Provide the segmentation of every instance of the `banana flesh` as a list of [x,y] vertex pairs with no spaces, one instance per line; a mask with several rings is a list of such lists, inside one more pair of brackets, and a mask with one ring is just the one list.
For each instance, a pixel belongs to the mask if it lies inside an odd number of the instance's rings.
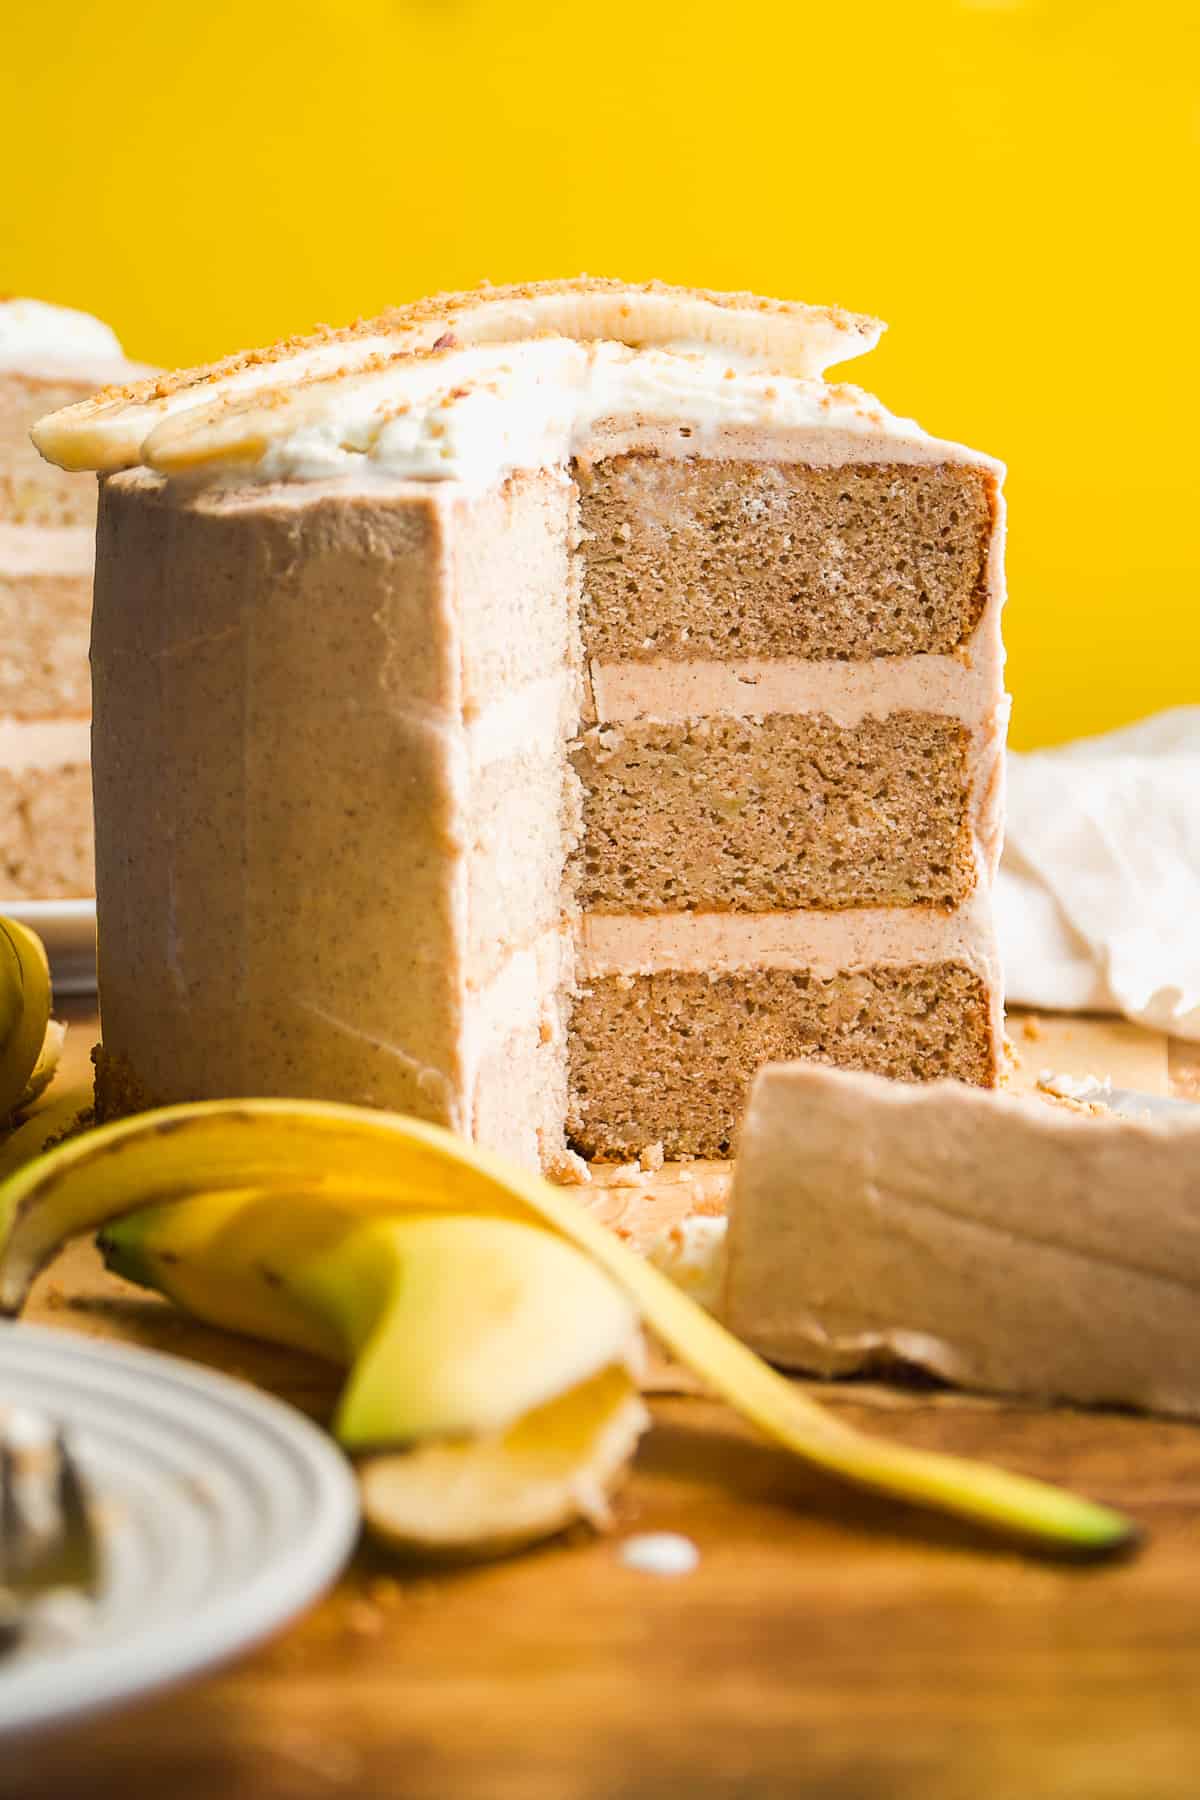
[[600,1530],[610,1523],[609,1497],[650,1421],[636,1385],[626,1369],[613,1365],[531,1413],[501,1435],[457,1442],[429,1442],[405,1453],[370,1457],[359,1467],[364,1516],[371,1533],[401,1552],[475,1558],[509,1553],[560,1531],[581,1518]]
[[[639,285],[585,278],[442,295],[337,329],[327,329],[207,365],[109,390],[41,419],[31,435],[44,458],[66,469],[108,472],[137,465],[160,466],[150,439],[156,436],[163,468],[213,460],[219,452],[204,445],[209,425],[218,438],[221,410],[249,402],[261,444],[293,422],[278,411],[288,397],[315,381],[351,378],[393,363],[489,344],[516,344],[550,336],[577,342],[608,340],[636,347],[712,347],[766,371],[804,378],[820,377],[827,367],[872,349],[883,328],[877,320],[832,308],[653,283]],[[206,430],[186,433],[191,450],[181,455],[171,434],[156,435],[164,423],[198,407],[206,410]]]
[[771,1438],[813,1464],[854,1483],[1067,1552],[1104,1553],[1129,1546],[1136,1534],[1129,1521],[1111,1510],[1032,1480],[958,1458],[886,1443],[834,1419],[761,1361],[585,1211],[570,1194],[434,1127],[395,1115],[319,1102],[253,1100],[172,1107],[96,1130],[59,1148],[0,1184],[0,1308],[16,1311],[36,1270],[63,1241],[154,1201],[233,1191],[308,1192],[361,1219],[444,1213],[533,1224],[569,1240],[615,1281],[661,1341],[717,1394]]

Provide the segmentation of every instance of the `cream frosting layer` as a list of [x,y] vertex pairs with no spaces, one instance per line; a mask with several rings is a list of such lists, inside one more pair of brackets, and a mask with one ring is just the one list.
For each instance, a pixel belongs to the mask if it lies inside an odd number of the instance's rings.
[[511,471],[560,466],[576,458],[650,447],[676,457],[724,454],[833,463],[851,460],[963,461],[978,464],[984,459],[958,445],[928,437],[916,423],[895,417],[859,388],[738,368],[727,354],[633,349],[614,343],[581,344],[554,339],[460,352],[449,358],[389,365],[372,374],[274,395],[269,409],[259,400],[165,423],[143,445],[147,464],[169,474],[216,469],[219,478],[281,482],[357,479],[454,481],[479,490]]
[[544,930],[531,943],[513,950],[495,976],[479,987],[467,982],[468,1004],[463,1007],[460,1041],[464,1094],[473,1097],[484,1059],[506,1043],[514,1033],[533,1026],[546,1039],[558,1034],[560,1027],[557,998],[570,984],[573,953],[569,929],[561,925]]
[[987,886],[978,879],[970,897],[958,908],[858,908],[835,911],[795,910],[761,913],[583,914],[577,930],[575,973],[580,983],[609,976],[634,977],[673,971],[715,975],[757,969],[805,971],[822,980],[879,967],[922,966],[946,962],[963,965],[981,978],[987,991],[993,1045],[998,1067],[1003,1039],[1002,971]]
[[75,576],[90,580],[93,566],[95,533],[91,527],[49,527],[0,523],[0,575],[31,577],[42,575]]
[[880,965],[903,966],[955,960],[985,974],[994,968],[995,956],[986,892],[977,886],[971,897],[955,910],[916,907],[790,910],[767,913],[584,914],[581,923],[578,947],[580,978],[673,971],[720,973],[752,968],[810,970],[823,978]]
[[736,661],[659,659],[647,662],[591,663],[589,673],[596,720],[607,724],[647,719],[670,721],[715,714],[758,717],[779,713],[820,713],[847,729],[896,711],[919,711],[951,716],[972,727],[994,706],[997,675],[993,658],[986,654],[956,656],[931,654],[852,661],[781,658]]
[[90,759],[91,721],[84,719],[26,721],[0,718],[0,768],[15,772],[87,764]]
[[463,724],[469,765],[474,771],[507,757],[525,753],[550,757],[562,756],[564,743],[574,732],[579,713],[578,680],[568,669],[524,684],[468,716]]
[[18,370],[27,373],[89,377],[94,371],[101,382],[121,374],[127,378],[130,371],[115,333],[105,323],[85,312],[23,297],[0,300],[0,370]]
[[[555,466],[592,450],[598,427],[605,424],[610,447],[621,425],[669,427],[675,455],[704,454],[725,430],[798,434],[812,440],[834,433],[928,444],[918,425],[892,417],[859,389],[735,368],[726,354],[637,350],[613,343],[582,344],[553,340],[460,353],[446,370],[433,364],[387,370],[306,398],[292,429],[284,421],[253,467],[263,481],[320,479],[370,470],[393,479],[439,479],[483,487],[507,471]],[[148,441],[147,455],[157,466],[171,468],[171,446],[165,430]],[[186,454],[185,434],[180,431],[176,449]]]
[[955,1381],[992,1390],[1200,1416],[1200,1255],[1195,1173],[1200,1157],[1200,1112],[1184,1107],[1168,1121],[1082,1115],[1033,1099],[984,1092],[957,1082],[901,1083],[861,1073],[792,1062],[759,1073],[746,1114],[731,1200],[724,1316],[730,1327],[773,1361],[827,1375],[903,1360]]

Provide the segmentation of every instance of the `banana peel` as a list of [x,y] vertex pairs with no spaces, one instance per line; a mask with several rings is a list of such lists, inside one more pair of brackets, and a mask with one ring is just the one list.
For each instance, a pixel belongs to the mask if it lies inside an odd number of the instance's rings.
[[110,1125],[66,1143],[0,1184],[0,1311],[18,1311],[36,1270],[68,1237],[92,1230],[147,1203],[236,1190],[305,1191],[361,1218],[437,1212],[512,1220],[538,1226],[572,1242],[617,1283],[661,1341],[712,1390],[768,1436],[812,1464],[861,1487],[953,1515],[1062,1553],[1099,1555],[1127,1548],[1137,1538],[1132,1522],[1112,1510],[1031,1479],[944,1454],[888,1443],[835,1419],[777,1374],[586,1212],[569,1193],[433,1126],[395,1115],[314,1101],[251,1100],[170,1107]]
[[61,1028],[50,1029],[51,985],[46,952],[39,937],[25,926],[10,918],[0,918],[0,1122],[5,1122],[37,1096],[52,1079],[61,1042]]
[[93,1104],[93,1091],[90,1083],[74,1083],[60,1089],[47,1101],[0,1138],[0,1183],[88,1122]]
[[115,1273],[158,1290],[198,1317],[346,1362],[351,1370],[333,1426],[342,1444],[359,1453],[381,1444],[403,1448],[363,1458],[361,1482],[367,1526],[396,1550],[453,1557],[502,1555],[561,1530],[578,1518],[604,1523],[608,1498],[649,1418],[639,1398],[640,1333],[636,1311],[613,1282],[562,1238],[506,1219],[434,1214],[363,1219],[311,1194],[232,1193],[149,1206],[118,1220],[99,1236],[106,1263]]
[[321,1354],[351,1368],[334,1420],[335,1435],[350,1450],[444,1438],[492,1437],[612,1365],[637,1376],[641,1366],[638,1311],[615,1283],[564,1239],[511,1219],[439,1214],[361,1217],[310,1193],[208,1195],[145,1208],[111,1225],[99,1237],[105,1260],[116,1273],[165,1294],[199,1318]]
[[99,1235],[105,1261],[116,1273],[163,1293],[199,1318],[329,1357],[350,1367],[334,1422],[335,1434],[351,1452],[399,1446],[386,1456],[366,1456],[359,1468],[367,1526],[393,1548],[454,1558],[501,1555],[560,1531],[581,1516],[597,1524],[648,1420],[637,1389],[642,1338],[636,1309],[611,1279],[561,1237],[509,1219],[436,1214],[362,1217],[311,1193],[234,1192],[149,1206],[119,1219]]

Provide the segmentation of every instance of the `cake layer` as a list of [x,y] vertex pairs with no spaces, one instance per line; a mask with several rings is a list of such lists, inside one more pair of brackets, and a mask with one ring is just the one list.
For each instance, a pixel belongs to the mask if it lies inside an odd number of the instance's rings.
[[996,1057],[988,990],[980,975],[960,962],[878,966],[823,977],[805,970],[747,969],[718,974],[671,972],[584,980],[571,1012],[568,1135],[572,1146],[584,1156],[623,1159],[660,1140],[667,1156],[725,1157],[736,1150],[737,1129],[754,1074],[764,1063],[804,1058],[910,1080],[951,1076],[982,1087],[993,1083]]
[[835,468],[701,460],[681,461],[634,455],[578,466],[584,563],[583,635],[586,654],[603,659],[749,657],[854,658],[951,652],[969,639],[986,605],[989,544],[994,524],[996,477],[988,470],[961,464],[863,464]]
[[843,729],[829,719],[780,713],[761,718],[719,716],[676,722],[645,721],[595,727],[585,734],[572,760],[584,790],[584,838],[573,869],[578,902],[590,911],[775,910],[779,908],[955,905],[969,892],[975,878],[968,756],[971,737],[957,720],[930,714],[898,713]]
[[52,529],[0,526],[0,715],[24,720],[88,714],[91,704],[88,659],[92,587],[92,532],[86,528]]
[[[0,754],[0,899],[84,898],[94,892],[91,776],[86,753],[86,721],[83,726],[85,748],[82,757],[40,759],[36,750],[6,767]],[[0,738],[7,738],[17,727],[0,727]]]
[[28,439],[31,428],[47,411],[77,402],[92,392],[96,383],[61,373],[37,374],[0,366],[0,520],[18,525],[93,526],[96,512],[96,490],[94,480],[81,480],[41,460]]

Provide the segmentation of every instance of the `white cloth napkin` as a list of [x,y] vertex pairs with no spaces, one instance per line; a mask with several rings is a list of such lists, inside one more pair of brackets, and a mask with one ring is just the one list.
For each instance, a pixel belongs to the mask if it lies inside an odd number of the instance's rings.
[[1175,1036],[1200,1040],[1200,707],[1184,707],[1157,715],[1112,733],[1033,753],[1009,753],[1007,834],[996,894],[997,923],[1010,1001],[1060,1010],[1114,1011]]

